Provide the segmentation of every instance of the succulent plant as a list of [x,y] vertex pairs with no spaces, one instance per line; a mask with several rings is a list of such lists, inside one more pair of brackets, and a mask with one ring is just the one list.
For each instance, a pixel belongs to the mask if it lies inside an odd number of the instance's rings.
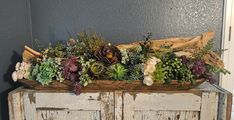
[[103,63],[99,62],[95,62],[91,65],[90,70],[94,76],[100,76],[103,72],[104,74],[105,68],[105,67]]
[[126,73],[127,75],[127,70],[122,64],[118,63],[113,65],[112,65],[107,68],[107,73],[111,80],[112,79],[117,80],[121,80],[125,79]]
[[100,48],[94,52],[94,55],[97,59],[98,60],[109,65],[114,64],[120,62],[122,57],[121,56],[120,50],[116,47],[112,45],[108,44],[109,45],[106,45]]
[[57,76],[58,68],[57,64],[56,64],[54,59],[53,58],[49,58],[44,60],[40,63],[36,64],[36,66],[34,66],[32,72],[31,71],[31,76],[30,78],[35,80],[39,82],[43,85],[47,85],[52,82],[53,79]]
[[73,81],[78,81],[78,71],[80,68],[78,67],[80,67],[77,61],[79,61],[77,60],[79,59],[74,56],[71,57],[63,62],[62,65],[63,63],[63,72],[62,72],[65,79]]

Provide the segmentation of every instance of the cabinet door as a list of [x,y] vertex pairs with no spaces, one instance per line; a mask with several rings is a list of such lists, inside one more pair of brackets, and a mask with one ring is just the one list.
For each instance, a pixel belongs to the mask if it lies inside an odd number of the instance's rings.
[[114,120],[114,96],[113,92],[106,92],[86,93],[82,93],[77,96],[72,93],[63,92],[65,93],[59,92],[60,93],[52,92],[38,92],[31,90],[27,90],[25,91],[21,91],[13,92],[9,94],[10,117],[11,120]]
[[123,114],[124,120],[198,120],[200,116],[201,102],[201,95],[192,93],[140,93],[128,92],[123,94]]

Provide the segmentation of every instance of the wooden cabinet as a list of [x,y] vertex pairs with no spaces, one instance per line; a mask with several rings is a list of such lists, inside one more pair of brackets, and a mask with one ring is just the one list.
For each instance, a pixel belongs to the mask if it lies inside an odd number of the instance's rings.
[[9,100],[10,120],[229,120],[231,107],[232,95],[224,89],[211,85],[208,83],[204,83],[195,89],[184,91],[107,91],[95,91],[85,92],[78,96],[77,96],[70,92],[62,91],[39,91],[19,88],[9,93]]

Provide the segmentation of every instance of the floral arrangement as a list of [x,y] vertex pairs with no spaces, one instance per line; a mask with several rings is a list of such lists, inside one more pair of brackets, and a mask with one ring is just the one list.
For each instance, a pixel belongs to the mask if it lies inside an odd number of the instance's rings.
[[216,73],[229,73],[224,67],[222,62],[218,56],[212,50],[212,43],[210,40],[213,33],[209,33],[203,34],[203,36],[191,38],[174,40],[150,40],[152,34],[148,34],[144,38],[145,40],[134,43],[119,45],[112,45],[111,43],[107,43],[101,36],[96,33],[92,33],[80,32],[76,38],[70,38],[66,43],[58,42],[56,44],[43,48],[38,52],[26,46],[23,55],[23,61],[16,64],[15,70],[12,75],[13,80],[16,81],[21,79],[34,80],[45,86],[50,84],[55,80],[62,82],[65,80],[70,80],[73,84],[74,92],[79,95],[82,88],[90,84],[94,80],[125,80],[130,83],[135,80],[141,80],[143,84],[150,86],[155,83],[164,84],[170,84],[171,80],[176,80],[180,83],[189,82],[192,84],[196,84],[196,80],[201,78],[213,82],[213,75]]

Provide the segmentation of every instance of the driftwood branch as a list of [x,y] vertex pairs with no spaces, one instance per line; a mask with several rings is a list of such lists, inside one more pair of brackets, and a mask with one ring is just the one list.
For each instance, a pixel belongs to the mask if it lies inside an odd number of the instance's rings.
[[[154,51],[160,50],[162,45],[170,46],[177,56],[181,56],[186,55],[184,56],[190,57],[197,52],[207,45],[208,42],[214,38],[214,32],[206,32],[202,34],[203,35],[192,37],[181,37],[164,39],[156,40],[150,40],[151,44],[150,48],[153,52]],[[219,56],[213,52],[211,51],[203,57],[203,58],[207,64],[214,65],[221,67],[224,67],[223,63]],[[137,47],[141,43],[145,41],[138,41],[140,42],[136,42],[128,44],[122,44],[116,46],[120,49],[129,49]]]

